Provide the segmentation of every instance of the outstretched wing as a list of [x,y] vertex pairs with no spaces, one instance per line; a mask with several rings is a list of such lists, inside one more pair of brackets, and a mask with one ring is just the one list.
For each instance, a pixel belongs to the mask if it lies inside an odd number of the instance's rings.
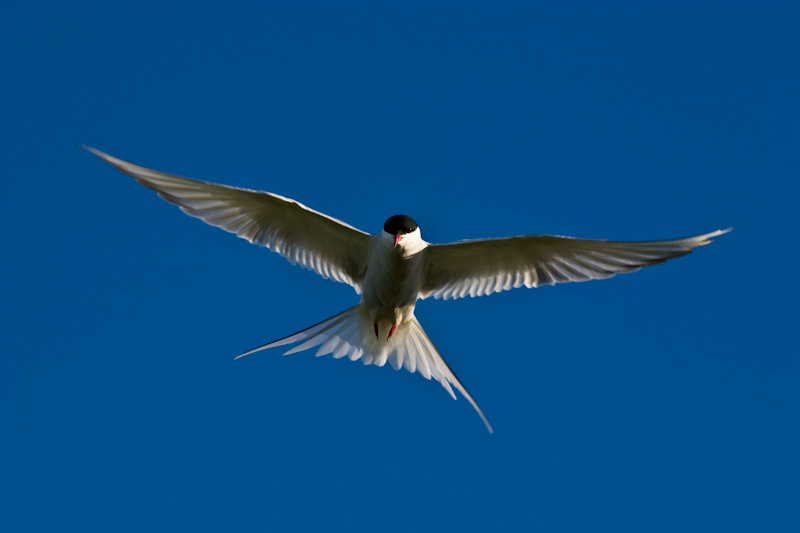
[[712,238],[731,230],[726,229],[692,237],[663,241],[629,242],[578,239],[567,237],[540,235],[469,241],[443,245],[432,245],[427,248],[419,298],[431,297],[444,299],[481,296],[524,286],[528,288],[567,282],[609,278],[619,273],[633,272],[642,267],[661,263],[669,259],[688,254],[693,249],[710,243]]
[[87,146],[82,147],[120,171],[133,177],[141,184],[156,191],[161,198],[177,205],[187,214],[280,254],[292,263],[314,271],[324,277],[349,284],[359,291],[365,273],[368,256],[369,235],[340,221],[313,210],[295,201],[270,193],[239,188],[191,179],[146,168],[124,161]]

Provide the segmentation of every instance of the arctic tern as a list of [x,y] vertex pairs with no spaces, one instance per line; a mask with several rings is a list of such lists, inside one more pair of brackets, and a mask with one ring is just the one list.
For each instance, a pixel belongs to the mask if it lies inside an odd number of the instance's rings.
[[451,384],[470,402],[490,432],[494,431],[482,411],[436,349],[414,315],[416,300],[430,297],[445,299],[482,296],[520,287],[530,288],[558,283],[608,278],[690,253],[695,248],[709,244],[711,239],[731,230],[726,229],[680,239],[639,242],[591,240],[545,235],[533,235],[466,241],[441,245],[425,243],[416,222],[407,215],[395,215],[386,220],[381,231],[370,235],[343,222],[309,208],[293,200],[275,194],[201,181],[161,172],[129,163],[87,146],[82,147],[146,187],[155,190],[160,198],[179,206],[183,212],[275,252],[287,259],[328,279],[349,284],[361,295],[361,302],[324,321],[292,335],[248,351],[236,358],[273,347],[301,343],[285,353],[290,354],[319,346],[316,356],[329,354],[383,367],[387,361],[397,370],[403,368],[439,382],[455,400]]

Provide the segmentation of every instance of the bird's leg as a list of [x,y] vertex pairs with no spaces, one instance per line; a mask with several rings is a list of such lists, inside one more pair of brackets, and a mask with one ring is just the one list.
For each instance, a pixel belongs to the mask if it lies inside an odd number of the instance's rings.
[[[375,321],[373,324],[374,331],[376,336],[376,339],[379,339],[379,334],[380,330],[379,321]],[[392,337],[397,327],[397,323],[392,323],[389,333],[388,332],[387,340]]]

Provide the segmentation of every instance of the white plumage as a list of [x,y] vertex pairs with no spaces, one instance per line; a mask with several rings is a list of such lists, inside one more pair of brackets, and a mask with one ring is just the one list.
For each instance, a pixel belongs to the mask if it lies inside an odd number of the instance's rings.
[[422,240],[420,230],[410,216],[396,215],[387,220],[382,231],[371,235],[280,195],[190,179],[141,167],[88,147],[83,148],[155,191],[163,199],[179,206],[183,212],[280,254],[290,261],[329,279],[351,285],[362,296],[359,304],[307,329],[250,351],[238,357],[273,347],[301,343],[287,351],[286,355],[317,347],[316,356],[328,355],[381,366],[389,362],[396,370],[402,368],[440,382],[454,399],[453,385],[471,403],[491,433],[491,427],[483,412],[443,359],[413,314],[417,300],[430,297],[446,299],[481,296],[525,286],[529,288],[564,282],[606,278],[687,254],[693,249],[711,243],[710,239],[731,230],[719,230],[689,238],[642,242],[621,242],[538,235],[467,241],[434,246]]

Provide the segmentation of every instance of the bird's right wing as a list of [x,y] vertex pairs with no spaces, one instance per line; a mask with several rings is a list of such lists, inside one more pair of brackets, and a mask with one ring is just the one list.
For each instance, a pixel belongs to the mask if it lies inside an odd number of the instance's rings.
[[619,273],[632,272],[642,267],[661,263],[669,259],[687,254],[693,249],[710,243],[711,238],[726,233],[729,229],[686,238],[660,241],[630,242],[578,239],[567,237],[536,235],[459,242],[451,244],[429,246],[423,251],[426,255],[419,298],[431,297],[444,299],[480,296],[524,286],[529,288],[558,283],[607,278]]
[[368,234],[292,200],[275,194],[239,188],[191,179],[146,168],[116,158],[85,145],[85,149],[122,172],[135,178],[137,182],[156,191],[159,197],[178,206],[185,213],[280,254],[292,263],[314,271],[324,277],[349,284],[359,292],[366,268],[370,238]]

